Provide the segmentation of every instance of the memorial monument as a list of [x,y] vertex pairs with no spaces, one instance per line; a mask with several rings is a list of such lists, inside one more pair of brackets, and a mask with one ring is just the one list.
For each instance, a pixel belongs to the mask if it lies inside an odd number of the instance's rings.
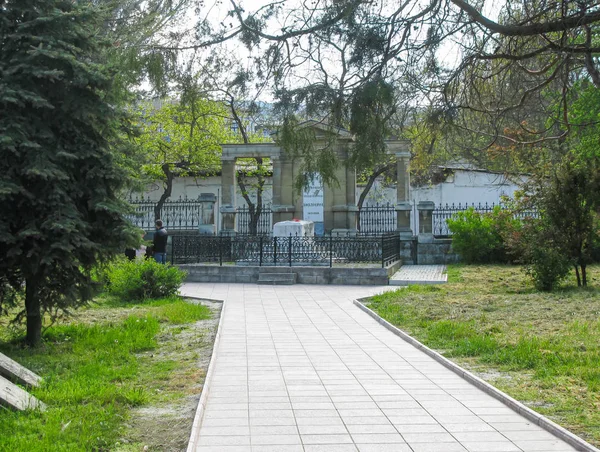
[[[330,140],[331,134],[335,134],[335,151],[340,163],[335,172],[339,184],[334,186],[324,185],[318,177],[300,194],[295,190],[294,182],[300,175],[301,163],[288,157],[276,143],[230,144],[222,145],[222,171],[221,184],[222,201],[220,211],[222,218],[221,235],[236,235],[236,159],[255,157],[271,159],[273,170],[273,224],[288,220],[300,219],[314,222],[316,236],[326,233],[345,236],[357,234],[356,171],[343,163],[348,159],[348,152],[354,138],[350,132],[312,120],[304,122],[300,126],[314,129],[316,146]],[[397,157],[397,226],[401,237],[412,238],[411,219],[412,208],[409,195],[409,165],[410,155],[408,142],[403,140],[389,140],[387,144],[389,153]]]

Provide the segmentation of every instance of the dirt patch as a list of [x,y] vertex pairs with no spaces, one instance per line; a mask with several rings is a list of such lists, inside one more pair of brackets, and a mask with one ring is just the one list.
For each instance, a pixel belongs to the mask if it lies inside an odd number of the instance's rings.
[[146,389],[153,393],[152,402],[133,410],[126,425],[126,431],[117,450],[122,451],[142,450],[168,452],[182,451],[186,449],[193,421],[211,356],[222,304],[209,301],[188,300],[193,303],[200,303],[211,308],[212,318],[186,325],[170,326],[164,330],[158,338],[159,346],[151,352],[140,355],[143,361],[159,360],[172,366],[164,375],[152,380]]

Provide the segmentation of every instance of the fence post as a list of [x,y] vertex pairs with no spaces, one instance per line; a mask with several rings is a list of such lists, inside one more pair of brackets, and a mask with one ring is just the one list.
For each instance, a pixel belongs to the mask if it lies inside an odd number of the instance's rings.
[[223,249],[222,240],[223,236],[221,234],[219,237],[219,265],[222,266],[222,257]]
[[289,248],[288,252],[289,256],[289,266],[292,267],[292,237],[290,234],[289,241]]
[[171,236],[171,265],[175,264],[174,263],[174,259],[175,239],[178,236]]
[[332,263],[333,245],[333,238],[331,234],[329,237],[329,258],[329,260],[330,268],[332,268]]
[[273,265],[276,266],[277,258],[277,247],[278,237],[273,237]]
[[260,250],[259,253],[259,266],[262,266],[263,256],[263,237],[261,234],[259,241]]
[[381,241],[382,259],[382,268],[385,268],[385,253],[384,249],[385,243],[385,238],[382,234]]

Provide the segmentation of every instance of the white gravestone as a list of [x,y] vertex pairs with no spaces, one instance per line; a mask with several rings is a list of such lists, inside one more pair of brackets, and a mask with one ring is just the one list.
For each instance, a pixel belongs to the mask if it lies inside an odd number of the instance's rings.
[[293,220],[289,221],[283,221],[276,223],[273,227],[273,237],[290,237],[288,236],[296,237],[294,236],[303,237],[314,237],[314,224],[312,221],[298,220]]

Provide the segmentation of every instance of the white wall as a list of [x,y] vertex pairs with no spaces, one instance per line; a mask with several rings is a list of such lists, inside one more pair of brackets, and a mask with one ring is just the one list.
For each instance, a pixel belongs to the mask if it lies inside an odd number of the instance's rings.
[[[449,176],[445,182],[432,186],[411,187],[411,198],[415,204],[421,201],[433,201],[435,205],[475,203],[498,203],[503,195],[511,196],[518,187],[515,183],[506,180],[502,175],[478,171],[462,170],[455,170],[453,174]],[[215,194],[220,203],[220,175],[206,178],[194,178],[190,177],[178,178],[174,181],[171,200],[176,200],[180,197],[193,199],[198,198],[201,193],[211,193]],[[396,204],[396,185],[384,186],[379,180],[372,187],[364,205],[373,205],[377,203],[384,203]],[[143,197],[148,197],[152,200],[158,200],[162,192],[162,184],[156,183],[147,187]],[[265,203],[270,203],[272,199],[272,178],[267,178],[264,189],[263,198]],[[242,206],[246,204],[238,188],[237,206]],[[364,187],[359,185],[356,190],[357,201]],[[255,194],[251,192],[251,198],[255,199]]]
[[[512,196],[519,187],[513,182],[506,180],[502,175],[480,171],[456,170],[442,183],[430,186],[411,187],[411,199],[415,204],[421,201],[433,201],[436,206],[448,204],[466,204],[479,203],[498,204],[502,195]],[[372,188],[365,202],[367,206],[379,203],[396,203],[396,186],[385,186],[380,182],[376,182]],[[357,186],[357,200],[364,187],[365,186]]]
[[[195,199],[199,197],[201,193],[211,193],[215,195],[220,203],[221,180],[220,176],[213,176],[205,178],[196,178],[190,177],[176,178],[173,183],[172,194],[169,200],[175,200],[186,197],[190,199]],[[164,189],[161,182],[157,182],[149,185],[143,194],[144,198],[149,198],[152,200],[158,200],[163,192]],[[272,183],[271,178],[267,178],[264,188],[263,195],[263,199],[265,203],[270,203],[272,199]],[[241,206],[246,204],[238,187],[238,194],[237,205]],[[248,186],[251,199],[256,200],[255,190]]]

